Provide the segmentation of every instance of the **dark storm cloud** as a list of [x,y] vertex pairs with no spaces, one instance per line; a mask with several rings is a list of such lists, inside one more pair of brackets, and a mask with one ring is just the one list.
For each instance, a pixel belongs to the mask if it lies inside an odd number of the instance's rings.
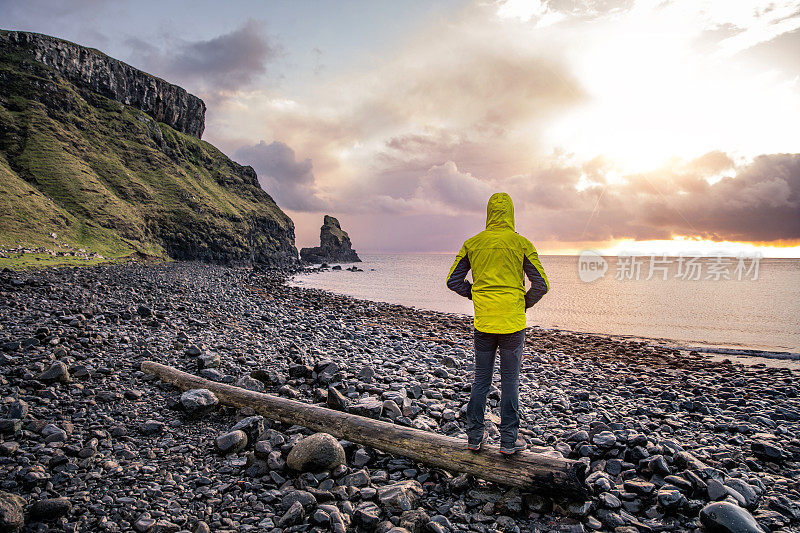
[[266,72],[268,63],[278,54],[277,47],[271,43],[264,31],[263,25],[253,20],[248,20],[240,27],[228,33],[207,40],[189,41],[168,39],[163,47],[158,47],[137,38],[127,39],[132,49],[132,57],[136,64],[168,80],[177,82],[191,87],[194,91],[205,93],[239,89],[247,86]]
[[250,165],[256,170],[261,187],[272,196],[280,207],[297,211],[318,211],[326,209],[327,203],[318,197],[311,159],[297,161],[294,150],[282,142],[275,141],[269,144],[262,141],[256,145],[242,147],[236,151],[235,157],[240,163]]
[[739,169],[735,177],[727,177],[711,186],[701,194],[686,195],[675,198],[675,211],[681,210],[683,217],[672,215],[667,221],[675,228],[690,232],[693,226],[699,236],[715,240],[771,241],[800,239],[800,154],[774,154],[758,156],[749,166]]
[[[693,161],[645,174],[627,176],[625,184],[592,187],[580,192],[566,188],[550,190],[563,208],[547,210],[540,223],[542,230],[555,239],[567,241],[623,239],[662,239],[682,235],[718,241],[771,241],[800,239],[800,154],[781,154],[761,155],[748,165],[730,171],[730,175],[710,185],[706,178],[718,176],[720,169],[729,168],[725,154],[711,153]],[[536,204],[536,195],[525,194],[542,186],[542,180],[532,177],[533,186],[518,191],[521,204]]]

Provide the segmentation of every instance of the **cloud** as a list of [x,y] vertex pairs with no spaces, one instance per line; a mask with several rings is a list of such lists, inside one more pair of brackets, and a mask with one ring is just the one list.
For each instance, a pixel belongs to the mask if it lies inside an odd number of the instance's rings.
[[108,4],[107,0],[76,0],[68,2],[63,2],[56,0],[28,0],[24,2],[17,2],[13,0],[0,0],[0,8],[8,19],[24,20],[29,23],[34,23],[47,18],[61,21],[66,18],[71,19],[84,19],[89,15],[104,9]]
[[771,65],[778,68],[788,75],[793,77],[800,76],[800,62],[797,61],[797,51],[800,50],[800,28],[796,30],[782,34],[769,41],[763,42],[753,47],[739,53],[738,57],[755,65]]
[[727,37],[720,41],[721,54],[732,55],[762,43],[770,41],[783,34],[797,30],[800,26],[800,3],[795,0],[756,0],[745,3],[731,2],[720,2],[710,4],[703,12],[710,24],[716,26],[729,24],[741,29],[733,35]]
[[255,145],[242,147],[236,151],[235,158],[244,164],[250,165],[256,170],[261,187],[271,195],[280,207],[297,211],[320,211],[326,209],[327,203],[318,196],[311,159],[297,161],[294,150],[282,142],[275,141],[269,144],[262,141]]
[[[566,242],[623,238],[649,239],[685,235],[701,238],[773,241],[798,238],[798,169],[792,135],[800,118],[797,49],[800,38],[799,0],[755,0],[751,2],[676,0],[474,0],[458,10],[429,11],[423,23],[400,42],[376,38],[377,47],[348,56],[346,43],[308,42],[286,34],[286,51],[261,23],[233,13],[236,25],[196,38],[203,25],[190,32],[167,22],[171,10],[162,10],[148,19],[157,30],[138,28],[136,37],[124,41],[123,28],[132,8],[104,0],[0,2],[9,27],[30,28],[96,46],[200,95],[209,104],[206,139],[257,169],[263,187],[285,208],[312,220],[310,238],[317,240],[319,210],[354,218],[353,234],[370,235],[364,246],[374,249],[398,242],[398,249],[451,249],[467,234],[482,227],[484,203],[492,192],[503,190],[515,197],[520,231],[534,238]],[[313,77],[291,67],[316,44],[310,52]],[[272,72],[289,66],[287,84]],[[209,21],[216,7],[194,13]]]
[[509,19],[515,19],[526,23],[531,22],[537,27],[543,27],[572,18],[595,18],[610,14],[630,10],[635,4],[635,0],[505,0],[499,3],[497,13],[500,18]]
[[[751,162],[736,166],[726,153],[712,152],[688,161],[675,159],[663,167],[647,173],[623,175],[612,181],[606,178],[615,171],[613,165],[603,161],[580,163],[561,157],[554,157],[532,173],[499,180],[483,180],[461,171],[452,160],[421,173],[412,192],[393,195],[380,191],[353,198],[362,208],[351,212],[382,219],[390,215],[405,220],[435,219],[439,221],[453,220],[447,232],[454,232],[459,218],[473,223],[481,219],[488,197],[496,191],[507,191],[515,201],[519,231],[534,239],[567,243],[623,239],[650,240],[682,236],[720,241],[788,241],[800,239],[800,154],[773,154],[759,156]],[[585,188],[578,186],[587,181],[592,184]],[[720,171],[728,174],[719,180]]]
[[461,173],[454,162],[449,161],[441,165],[431,167],[422,179],[415,194],[419,197],[437,201],[464,211],[481,211],[485,209],[486,197],[492,193],[491,187],[468,173]]
[[[756,241],[794,240],[800,239],[800,154],[769,154],[756,157],[753,162],[738,169],[735,177],[725,178],[710,187],[705,194],[684,197],[675,205],[684,211],[688,220],[693,221],[699,236],[715,240]],[[681,221],[672,219],[679,229],[686,229]]]
[[[751,13],[724,2],[711,6],[684,0],[661,2],[554,0],[543,2],[508,2],[506,12],[497,17],[497,3],[476,2],[462,11],[434,21],[394,51],[380,54],[342,73],[325,71],[306,94],[286,95],[267,87],[242,91],[224,107],[225,120],[212,135],[237,141],[228,145],[252,147],[253,139],[277,139],[313,160],[313,166],[283,175],[255,163],[266,189],[288,208],[306,212],[323,209],[355,219],[354,235],[361,233],[360,246],[389,251],[380,232],[391,235],[400,250],[447,250],[480,225],[486,200],[493,191],[509,191],[518,207],[518,230],[536,239],[566,243],[623,239],[665,239],[680,235],[699,238],[770,241],[800,239],[797,229],[797,178],[790,155],[773,153],[792,150],[787,133],[796,121],[796,92],[782,77],[765,79],[767,64],[740,71],[736,51],[759,42],[758,50],[780,45],[788,52],[795,37],[779,17],[794,21],[788,1]],[[398,236],[427,224],[455,239],[449,248],[442,239]]]
[[542,121],[585,102],[588,95],[555,50],[514,41],[512,36],[502,37],[485,35],[486,29],[473,27],[470,22],[442,33],[422,37],[396,58],[336,89],[343,92],[361,88],[347,116],[366,134],[389,135],[394,142],[392,148],[402,150],[404,138],[426,136],[429,142],[438,138],[451,148],[459,141],[507,140],[516,136],[534,120]]
[[[709,160],[725,161],[725,155],[712,153],[687,162],[673,161],[669,166],[649,173],[624,176],[622,182],[591,187],[582,191],[561,188],[551,190],[559,207],[540,209],[533,228],[550,239],[571,242],[592,240],[599,241],[628,238],[641,240],[664,239],[681,236],[719,241],[775,241],[800,239],[800,154],[772,154],[759,156],[749,163],[730,169],[730,175],[710,184],[708,180],[718,174],[719,166],[708,166]],[[516,187],[509,191],[521,208],[538,204],[532,192],[542,185],[542,177],[531,176],[527,188]]]
[[115,16],[120,6],[106,0],[76,0],[65,2],[58,0],[27,0],[23,2],[12,0],[0,0],[0,12],[2,16],[1,28],[11,30],[33,31],[73,41],[79,44],[105,50],[113,41],[110,37],[109,29],[103,23],[103,17]]
[[145,69],[170,81],[189,87],[194,91],[206,95],[238,90],[249,86],[267,71],[267,64],[278,55],[278,47],[266,36],[263,24],[249,19],[238,28],[230,32],[205,40],[190,41],[167,37],[162,47],[157,47],[150,43],[137,38],[128,38],[128,43],[133,49],[132,60]]
[[[224,111],[227,119],[210,136],[240,139],[244,137],[277,138],[313,158],[320,179],[337,187],[370,187],[376,181],[389,188],[407,186],[392,182],[414,182],[423,171],[447,161],[456,161],[460,170],[476,175],[497,176],[517,173],[519,163],[533,155],[549,119],[584,103],[589,96],[559,55],[559,46],[552,42],[529,43],[514,32],[499,32],[491,10],[485,7],[431,23],[428,29],[412,36],[398,51],[387,54],[369,68],[349,71],[344,75],[331,74],[316,84],[311,95],[294,101],[291,107],[278,105],[279,99],[267,89],[240,94]],[[407,187],[412,192],[416,184]]]
[[487,197],[493,193],[490,185],[468,173],[460,171],[454,162],[448,161],[439,165],[434,165],[411,180],[412,190],[406,191],[400,190],[392,193],[383,188],[363,190],[346,198],[338,197],[334,205],[339,210],[360,213],[394,213],[400,215],[414,214],[445,215],[457,215],[463,213],[479,213],[485,210]]

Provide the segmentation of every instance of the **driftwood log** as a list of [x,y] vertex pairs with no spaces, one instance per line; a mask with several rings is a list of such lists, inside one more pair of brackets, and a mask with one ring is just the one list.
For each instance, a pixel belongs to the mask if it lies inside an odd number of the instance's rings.
[[510,456],[502,455],[497,447],[485,445],[479,453],[468,451],[464,440],[330,409],[211,381],[153,361],[144,361],[141,366],[142,370],[184,390],[204,388],[213,392],[222,404],[239,408],[248,407],[269,419],[302,426],[315,431],[328,433],[338,438],[347,440],[453,472],[463,472],[485,480],[530,491],[580,499],[586,496],[585,477],[586,465],[582,462],[555,457],[528,450]]

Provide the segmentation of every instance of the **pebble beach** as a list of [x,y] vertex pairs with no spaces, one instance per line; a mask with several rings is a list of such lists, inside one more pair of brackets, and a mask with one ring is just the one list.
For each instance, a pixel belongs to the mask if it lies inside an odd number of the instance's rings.
[[[587,499],[567,499],[529,493],[433,468],[354,443],[338,440],[219,403],[210,391],[184,392],[140,371],[141,362],[150,359],[211,380],[451,436],[462,436],[472,373],[472,325],[469,317],[366,301],[286,284],[286,273],[185,262],[0,272],[0,531],[135,531],[139,532],[218,531],[519,532],[800,531],[800,375],[796,369],[713,360],[706,354],[606,336],[528,328],[520,385],[521,435],[532,445],[587,464]],[[487,418],[491,445],[497,445],[499,389],[492,387]]]

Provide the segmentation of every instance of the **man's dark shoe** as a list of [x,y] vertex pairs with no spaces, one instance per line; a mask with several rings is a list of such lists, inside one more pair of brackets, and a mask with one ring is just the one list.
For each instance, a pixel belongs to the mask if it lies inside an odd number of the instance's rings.
[[481,441],[475,442],[468,440],[468,444],[467,446],[468,450],[475,451],[479,451],[484,443],[488,440],[488,433],[489,432],[485,431]]
[[510,455],[523,450],[527,449],[527,442],[521,438],[518,438],[516,442],[512,444],[501,444],[500,452],[507,455]]

